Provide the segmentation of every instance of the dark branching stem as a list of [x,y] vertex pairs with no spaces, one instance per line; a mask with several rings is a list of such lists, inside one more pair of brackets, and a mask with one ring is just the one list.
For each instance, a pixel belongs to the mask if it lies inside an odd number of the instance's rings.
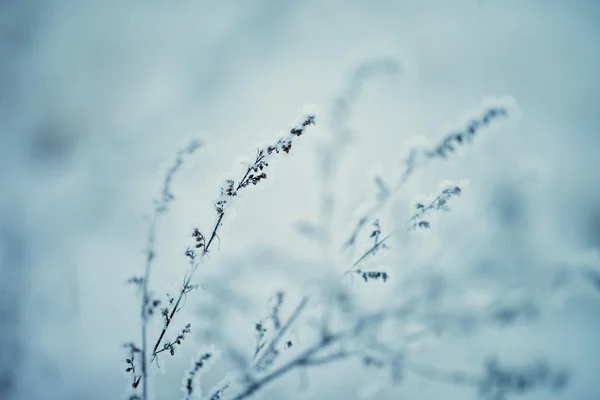
[[[226,184],[227,186],[222,188],[221,198],[216,204],[218,217],[207,242],[202,244],[202,250],[200,254],[200,261],[208,254],[215,239],[218,238],[218,232],[221,226],[226,213],[225,204],[229,202],[231,198],[236,196],[238,192],[252,184],[256,185],[268,176],[264,172],[258,173],[269,166],[265,159],[273,153],[278,153],[283,152],[287,154],[291,149],[293,139],[302,135],[307,127],[315,124],[315,114],[307,114],[300,123],[291,128],[287,137],[279,139],[275,145],[271,145],[264,149],[258,149],[255,161],[248,168],[236,187],[233,181],[229,180]],[[153,348],[152,361],[161,351],[159,348],[169,327],[171,324],[175,315],[179,311],[179,307],[186,294],[192,290],[191,282],[194,274],[200,264],[195,261],[195,255],[191,257],[192,263],[191,271],[187,275],[175,303]]]
[[149,289],[149,284],[152,266],[155,255],[156,229],[158,217],[166,212],[170,202],[175,198],[171,192],[171,184],[176,174],[183,164],[183,157],[192,154],[203,145],[200,141],[194,140],[188,144],[185,148],[177,152],[175,162],[167,171],[163,185],[160,198],[157,202],[153,213],[148,232],[145,269],[142,284],[142,300],[140,313],[141,319],[141,334],[142,338],[141,361],[142,397],[144,400],[148,399],[147,370],[147,330],[149,315],[149,305],[151,301]]
[[460,131],[448,134],[432,149],[422,150],[412,149],[408,157],[405,162],[404,170],[389,192],[385,196],[381,196],[373,206],[358,220],[349,237],[341,248],[346,249],[354,245],[361,231],[372,218],[374,214],[380,211],[387,203],[391,196],[398,192],[403,185],[407,182],[417,168],[422,167],[428,162],[434,159],[447,159],[449,154],[454,152],[458,146],[471,141],[476,134],[483,129],[491,124],[491,122],[499,118],[508,116],[508,112],[507,108],[501,106],[488,108],[485,113],[477,118],[472,120]]
[[[158,349],[172,321],[175,314],[179,309],[179,306],[185,295],[190,290],[190,286],[193,274],[197,268],[198,264],[194,264],[190,272],[185,279],[177,299],[153,348],[153,361],[160,352]],[[213,228],[212,232],[208,241],[202,251],[201,258],[207,255],[217,235],[225,215],[225,211],[219,213],[217,221]],[[242,188],[243,183],[246,182],[248,176],[252,169],[253,168],[249,167],[236,189],[236,191]]]
[[[164,350],[158,350],[158,349],[172,321],[175,314],[179,309],[181,302],[190,289],[190,286],[193,274],[197,268],[197,263],[192,268],[191,272],[186,276],[178,297],[167,319],[166,318],[165,324],[154,346],[152,356],[152,360],[154,360],[158,354]],[[224,212],[219,215],[217,222],[214,227],[209,240],[203,250],[202,257],[209,253],[208,252],[215,238],[217,237],[217,233],[225,214]]]

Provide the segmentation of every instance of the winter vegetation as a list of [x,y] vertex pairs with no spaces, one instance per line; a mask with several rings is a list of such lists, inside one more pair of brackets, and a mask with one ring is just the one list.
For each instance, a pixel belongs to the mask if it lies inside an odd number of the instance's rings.
[[[291,279],[283,264],[266,268],[259,262],[231,266],[213,262],[211,255],[228,242],[221,230],[238,203],[250,196],[264,196],[268,203],[268,188],[260,193],[251,193],[254,186],[267,186],[275,163],[286,161],[320,120],[316,107],[305,106],[296,121],[272,141],[262,146],[222,183],[214,207],[214,224],[209,228],[193,227],[191,244],[183,251],[188,267],[175,294],[160,294],[152,283],[157,223],[177,203],[172,187],[178,169],[203,146],[196,140],[177,153],[173,166],[169,168],[150,224],[144,274],[130,278],[128,283],[139,288],[141,340],[126,343],[125,371],[129,374],[130,400],[154,399],[151,381],[156,371],[169,363],[169,356],[196,354],[197,341],[204,345],[183,377],[182,399],[244,399],[256,397],[269,388],[294,385],[294,373],[303,375],[305,391],[310,384],[306,370],[318,370],[328,373],[330,364],[341,364],[353,370],[357,367],[369,386],[363,396],[380,399],[387,388],[410,384],[414,376],[435,385],[454,385],[467,388],[480,398],[494,400],[514,398],[534,392],[561,393],[572,379],[569,366],[558,360],[541,356],[517,363],[511,362],[491,343],[481,361],[466,366],[422,361],[421,353],[431,345],[444,353],[444,342],[456,336],[469,336],[534,323],[544,312],[552,312],[550,300],[568,285],[562,281],[566,274],[575,274],[579,280],[592,273],[575,264],[547,267],[544,260],[534,260],[540,267],[531,277],[524,273],[516,281],[486,272],[477,259],[467,259],[449,268],[443,264],[444,243],[428,248],[428,238],[462,197],[472,195],[468,182],[441,181],[438,191],[416,203],[403,218],[389,213],[405,186],[430,164],[447,162],[470,150],[473,143],[491,134],[501,135],[503,121],[518,118],[518,106],[512,98],[489,98],[463,116],[452,130],[427,145],[409,147],[402,162],[385,175],[376,175],[371,199],[357,212],[358,216],[341,244],[332,218],[337,198],[344,195],[330,188],[337,174],[343,174],[335,164],[351,141],[348,118],[363,86],[377,76],[397,73],[400,64],[389,58],[369,60],[357,68],[334,105],[335,121],[321,150],[321,220],[303,224],[304,233],[324,250],[301,260]],[[261,284],[275,275],[282,279],[276,291],[270,292],[265,313],[243,286],[254,286],[264,296]],[[249,327],[232,329],[228,320],[240,311]],[[198,313],[190,320],[180,316],[184,307],[189,306],[195,297]],[[206,373],[221,362],[225,376],[215,383]],[[253,327],[254,344],[238,335],[242,332],[248,333]],[[468,221],[475,216],[464,206],[460,218]],[[430,257],[420,258],[409,246],[417,246]],[[503,268],[504,259],[499,258],[492,269]],[[321,398],[317,391],[308,398]],[[283,390],[281,397],[292,396]]]
[[31,0],[0,5],[0,208],[0,400],[184,400],[301,399],[600,400],[600,382],[597,378],[600,292],[599,134],[596,100],[600,91],[598,45],[600,8],[590,2],[451,0],[354,2],[338,0],[227,2],[96,2]]

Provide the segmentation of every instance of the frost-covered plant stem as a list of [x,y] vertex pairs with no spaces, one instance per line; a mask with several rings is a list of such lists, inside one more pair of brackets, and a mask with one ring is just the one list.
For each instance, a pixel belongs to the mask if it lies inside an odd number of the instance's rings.
[[203,258],[207,256],[215,239],[218,237],[218,233],[233,197],[237,196],[238,192],[251,184],[255,185],[268,176],[262,171],[268,167],[267,158],[274,153],[284,152],[289,153],[294,138],[302,135],[307,127],[315,124],[315,113],[307,107],[303,113],[299,123],[292,126],[287,136],[279,139],[275,145],[270,145],[262,149],[258,149],[255,161],[247,167],[246,171],[236,186],[234,180],[227,180],[225,186],[221,188],[221,197],[215,204],[218,217],[207,242],[204,236],[197,230],[193,233],[196,240],[196,248],[202,249],[198,257],[192,250],[185,253],[191,261],[192,268],[185,278],[176,301],[153,348],[153,360],[162,350],[158,350],[168,329],[172,322],[182,300],[193,288],[191,284],[194,274]]
[[193,153],[202,145],[200,141],[194,140],[187,145],[184,149],[178,151],[174,164],[168,169],[164,180],[160,198],[157,202],[150,223],[148,231],[146,255],[146,261],[143,279],[141,280],[142,288],[142,299],[140,312],[141,320],[141,338],[142,342],[141,351],[141,377],[134,377],[133,388],[137,387],[141,378],[142,388],[142,395],[144,400],[148,400],[148,383],[147,377],[148,373],[147,362],[148,351],[147,350],[147,333],[149,314],[149,306],[151,302],[149,287],[152,265],[155,255],[156,229],[158,217],[166,212],[169,204],[174,198],[171,192],[171,184],[174,177],[183,164],[183,156]]
[[502,104],[489,107],[480,115],[476,118],[471,120],[461,131],[448,134],[431,149],[412,149],[405,163],[404,169],[390,190],[387,190],[385,195],[380,196],[376,202],[359,218],[349,237],[344,244],[342,248],[347,248],[354,245],[360,233],[367,223],[372,220],[375,214],[382,210],[392,196],[398,192],[413,174],[416,169],[425,165],[430,161],[437,158],[447,159],[449,153],[454,152],[456,147],[472,141],[473,137],[481,130],[490,125],[491,122],[499,118],[508,116],[508,107]]
[[[396,193],[407,181],[417,167],[434,158],[447,158],[447,154],[454,151],[454,146],[472,140],[473,136],[482,128],[488,125],[495,119],[499,117],[506,117],[508,113],[507,108],[500,106],[496,107],[490,107],[476,119],[471,121],[463,131],[449,134],[432,149],[417,151],[413,150],[407,161],[404,169],[392,190],[386,196],[382,196],[377,203],[362,216],[355,227],[345,246],[350,246],[355,242],[362,229],[387,202],[392,195]],[[410,224],[431,209],[437,208],[438,203],[443,206],[451,196],[460,194],[460,188],[451,188],[451,193],[444,192],[436,198],[430,206],[418,208],[417,214],[409,219],[408,223]],[[378,240],[361,256],[353,264],[343,275],[354,272],[363,272],[354,270],[364,259],[373,254],[384,245],[387,240],[398,232],[394,231],[383,238]],[[255,366],[261,366],[266,359],[274,354],[276,346],[285,332],[279,331],[271,341]],[[308,296],[304,296],[296,307],[294,312],[286,324],[286,331],[297,320],[299,315],[308,300]],[[368,271],[362,273],[365,281],[371,278],[387,280],[389,276],[383,272],[373,271],[372,277]]]
[[[177,299],[153,348],[152,355],[153,360],[158,354],[164,350],[157,351],[167,331],[173,320],[175,313],[179,310],[179,306],[184,297],[191,289],[191,283],[193,275],[197,268],[197,264],[195,264],[187,275],[181,288]],[[202,254],[202,258],[208,252],[216,236],[225,214],[221,213],[213,229],[210,239],[207,243]]]

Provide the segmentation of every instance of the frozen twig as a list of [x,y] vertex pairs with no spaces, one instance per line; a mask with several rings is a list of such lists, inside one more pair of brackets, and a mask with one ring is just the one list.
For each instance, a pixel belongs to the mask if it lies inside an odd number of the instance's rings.
[[294,139],[301,136],[308,127],[315,124],[316,115],[312,109],[306,108],[298,122],[292,126],[286,136],[278,139],[276,143],[257,150],[255,161],[248,166],[243,176],[237,183],[233,180],[226,180],[221,189],[221,194],[215,205],[218,219],[207,238],[196,228],[192,235],[196,240],[195,250],[187,249],[186,254],[190,261],[191,268],[185,278],[177,298],[155,343],[153,350],[153,360],[160,351],[159,348],[168,329],[171,325],[175,315],[179,308],[182,300],[194,287],[191,283],[200,261],[208,254],[216,238],[228,208],[239,192],[251,184],[256,185],[261,181],[267,178],[266,171],[269,165],[267,161],[274,153],[289,153]]
[[176,174],[184,163],[184,156],[193,154],[196,150],[202,146],[202,142],[194,140],[185,147],[177,152],[174,164],[168,169],[164,180],[160,198],[156,201],[156,205],[150,223],[147,240],[146,261],[143,279],[133,277],[129,282],[143,285],[142,286],[141,319],[141,335],[142,339],[141,358],[141,375],[138,380],[134,380],[134,388],[138,385],[141,378],[142,388],[142,396],[143,400],[148,399],[147,370],[147,331],[149,316],[153,313],[153,309],[158,305],[158,300],[151,301],[149,287],[152,265],[155,255],[156,229],[158,217],[166,212],[170,203],[174,198],[171,189],[172,182]]
[[342,248],[348,248],[354,245],[360,233],[367,223],[375,217],[373,216],[384,207],[392,196],[398,192],[401,187],[405,184],[412,175],[416,169],[422,167],[430,161],[437,158],[447,159],[449,154],[454,152],[457,146],[470,142],[477,133],[482,129],[490,125],[491,122],[499,118],[508,116],[508,107],[501,105],[489,107],[483,114],[472,120],[460,131],[451,133],[444,137],[437,145],[430,149],[413,149],[409,152],[409,156],[405,161],[404,169],[395,183],[384,196],[378,196],[377,201],[358,220],[349,237],[344,244]]

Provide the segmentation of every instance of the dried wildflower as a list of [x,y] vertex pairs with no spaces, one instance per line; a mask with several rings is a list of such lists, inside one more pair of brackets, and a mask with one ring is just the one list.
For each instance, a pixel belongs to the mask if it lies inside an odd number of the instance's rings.
[[[495,106],[490,106],[480,115],[468,123],[461,131],[450,133],[431,149],[411,149],[405,162],[404,168],[397,179],[395,185],[388,191],[386,196],[378,196],[375,204],[371,207],[360,217],[343,247],[348,248],[354,245],[360,233],[365,226],[373,217],[386,203],[392,195],[398,191],[408,180],[413,174],[417,168],[422,167],[432,160],[438,158],[446,159],[450,153],[454,152],[457,145],[461,145],[470,141],[472,137],[484,127],[488,126],[492,121],[499,118],[508,116],[508,107],[503,105],[497,105]],[[505,103],[505,98],[500,101],[496,100],[496,103]]]
[[[251,184],[256,185],[261,181],[267,178],[267,174],[263,171],[269,166],[267,158],[275,152],[279,153],[280,149],[287,153],[291,147],[292,139],[301,135],[307,127],[315,124],[315,114],[309,111],[304,113],[300,121],[292,127],[287,138],[280,139],[276,145],[270,145],[265,148],[257,150],[255,161],[248,167],[243,177],[238,181],[230,179],[226,180],[221,188],[220,198],[215,203],[215,208],[217,212],[217,221],[210,235],[206,237],[196,228],[192,234],[196,242],[195,247],[200,250],[203,257],[208,254],[212,244],[218,237],[218,232],[224,218],[227,208],[231,203],[232,198],[236,196],[239,191]],[[186,254],[191,264],[191,271],[185,276],[183,285],[169,315],[164,317],[165,324],[154,346],[152,354],[154,359],[158,353],[168,349],[170,353],[174,354],[174,347],[171,342],[161,350],[158,350],[175,314],[178,310],[182,300],[186,294],[199,286],[191,284],[193,275],[198,265],[196,252],[186,250]]]

